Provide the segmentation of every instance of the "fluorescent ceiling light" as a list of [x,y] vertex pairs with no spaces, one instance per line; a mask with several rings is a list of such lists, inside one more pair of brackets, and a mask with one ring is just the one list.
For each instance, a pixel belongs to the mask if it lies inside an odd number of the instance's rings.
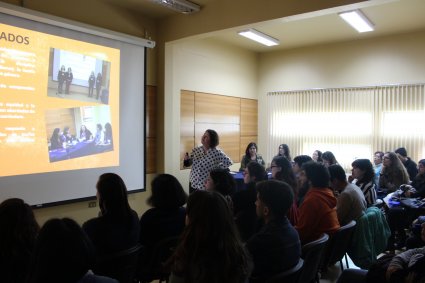
[[187,14],[194,13],[200,11],[200,6],[192,2],[185,0],[149,0],[152,2],[162,5],[180,13]]
[[260,32],[254,29],[248,29],[250,30],[246,30],[238,32],[238,34],[255,41],[265,45],[268,46],[274,46],[279,44],[279,40]]
[[374,30],[374,26],[368,18],[359,10],[354,10],[352,11],[351,11],[339,13],[340,18],[341,17],[354,28],[360,33],[365,32],[373,31]]

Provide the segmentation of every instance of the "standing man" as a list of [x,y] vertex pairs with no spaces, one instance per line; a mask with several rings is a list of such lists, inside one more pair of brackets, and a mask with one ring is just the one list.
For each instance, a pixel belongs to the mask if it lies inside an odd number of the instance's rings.
[[410,181],[413,181],[416,176],[418,173],[417,164],[408,157],[407,156],[407,150],[403,147],[401,147],[397,149],[396,148],[395,152],[403,164],[407,171],[409,176]]
[[187,167],[192,166],[189,179],[189,194],[197,190],[205,190],[205,183],[211,169],[220,168],[226,169],[233,164],[232,160],[222,151],[216,148],[219,144],[219,137],[216,131],[209,129],[207,129],[201,139],[202,145],[194,148],[190,155],[186,154],[184,158],[184,166]]

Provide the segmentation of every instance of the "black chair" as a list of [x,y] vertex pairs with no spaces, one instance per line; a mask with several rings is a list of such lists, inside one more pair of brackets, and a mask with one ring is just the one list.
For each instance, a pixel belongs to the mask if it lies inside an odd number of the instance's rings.
[[170,274],[169,271],[164,269],[164,264],[169,258],[173,253],[179,241],[180,236],[172,236],[161,240],[153,247],[151,255],[147,257],[142,256],[139,262],[139,268],[137,278],[142,283],[146,282],[150,282],[154,280],[158,280],[160,282],[168,282],[168,278]]
[[288,283],[296,283],[298,282],[298,278],[303,266],[304,262],[305,261],[301,258],[300,258],[298,264],[293,267],[290,269],[280,273],[270,278],[265,282],[268,283],[283,283],[281,282]]
[[344,269],[342,261],[345,256],[346,267],[349,268],[348,260],[346,254],[351,243],[351,239],[354,231],[356,227],[356,221],[352,220],[352,221],[345,225],[339,228],[339,229],[332,237],[328,242],[325,251],[323,263],[323,269],[338,262],[340,263],[341,271],[345,270]]
[[302,256],[304,263],[297,282],[302,283],[319,282],[318,273],[320,266],[324,249],[329,238],[329,237],[325,232],[320,238],[316,240],[306,244],[302,248]]
[[138,264],[139,256],[143,246],[139,244],[131,248],[113,254],[100,257],[97,258],[94,270],[94,274],[106,276],[116,279],[121,283],[132,283],[135,277]]

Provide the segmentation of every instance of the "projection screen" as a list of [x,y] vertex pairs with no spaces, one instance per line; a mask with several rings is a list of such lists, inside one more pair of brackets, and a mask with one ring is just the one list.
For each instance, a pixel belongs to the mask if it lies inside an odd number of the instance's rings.
[[74,22],[2,3],[0,10],[0,201],[14,197],[23,199],[31,205],[39,207],[90,198],[96,195],[95,185],[99,175],[106,172],[115,172],[123,178],[130,192],[145,190],[145,92],[146,48],[154,48],[154,42]]

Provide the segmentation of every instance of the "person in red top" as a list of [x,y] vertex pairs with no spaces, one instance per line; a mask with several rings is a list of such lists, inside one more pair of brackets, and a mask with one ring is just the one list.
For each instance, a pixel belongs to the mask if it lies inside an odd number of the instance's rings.
[[329,187],[329,183],[330,177],[327,168],[322,164],[311,161],[302,165],[302,169],[300,173],[300,178],[304,179],[303,182],[308,182],[309,188],[299,209],[299,216],[297,224],[295,227],[299,234],[302,245],[317,239],[324,233],[326,233],[331,236],[340,228],[337,216],[336,207],[337,201],[332,191]]

